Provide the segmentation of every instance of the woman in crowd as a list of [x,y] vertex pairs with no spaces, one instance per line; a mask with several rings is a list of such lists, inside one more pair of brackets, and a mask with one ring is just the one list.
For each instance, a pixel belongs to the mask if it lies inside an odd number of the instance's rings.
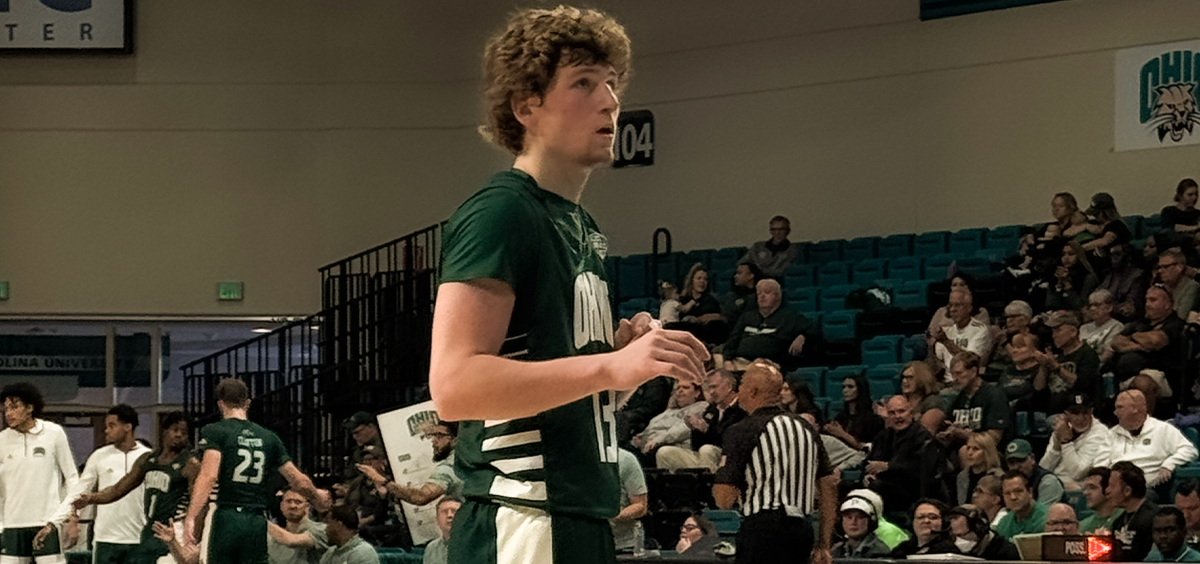
[[1008,346],[1016,335],[1031,333],[1031,325],[1033,318],[1033,311],[1031,306],[1028,302],[1021,300],[1014,300],[1007,305],[1004,310],[1004,325],[1002,334],[997,337],[993,338],[993,349],[989,361],[986,380],[994,381],[1012,361],[1009,352]]
[[1082,244],[1083,249],[1094,256],[1103,256],[1107,248],[1115,244],[1121,244],[1130,242],[1132,238],[1132,232],[1122,219],[1116,207],[1112,196],[1103,192],[1093,194],[1091,207],[1085,212],[1094,219],[1087,226],[1087,230],[1096,236],[1095,239]]
[[[1095,238],[1087,229],[1087,218],[1079,209],[1077,201],[1074,195],[1068,192],[1061,192],[1052,197],[1051,210],[1054,221],[1047,225],[1047,233],[1054,232],[1059,237],[1084,242]],[[1049,228],[1056,225],[1054,229]]]
[[959,504],[969,503],[976,486],[981,478],[986,475],[1002,476],[1001,463],[995,440],[986,432],[970,434],[961,452],[961,458],[963,469],[957,476],[957,499]]
[[1114,354],[1111,345],[1116,336],[1120,334],[1124,327],[1121,322],[1113,318],[1115,299],[1109,291],[1100,288],[1091,294],[1084,312],[1087,323],[1080,327],[1080,339],[1100,356],[1102,365],[1108,362]]
[[702,389],[695,383],[677,380],[668,408],[663,412],[651,419],[644,431],[633,437],[632,444],[637,450],[634,454],[640,454],[644,467],[654,467],[655,455],[658,448],[668,445],[682,446],[690,442],[691,430],[685,422],[688,416],[701,417],[708,407],[708,403],[702,400]]
[[1046,296],[1045,311],[1081,309],[1087,298],[1099,285],[1099,279],[1083,247],[1075,241],[1071,241],[1064,246],[1060,263],[1055,272],[1054,280],[1050,281],[1050,287]]
[[1200,231],[1200,211],[1195,208],[1200,193],[1197,182],[1191,178],[1184,178],[1178,183],[1174,198],[1175,204],[1163,208],[1160,214],[1162,222],[1162,229],[1181,234],[1190,234]]
[[805,381],[793,378],[785,381],[785,384],[781,390],[781,403],[784,409],[792,413],[801,414],[807,413],[812,415],[817,422],[824,420],[815,401],[815,394]]
[[984,510],[992,527],[996,527],[1008,512],[1004,502],[1002,488],[1002,477],[990,474],[982,477],[977,484],[971,496],[971,503]]
[[950,511],[950,530],[957,548],[965,555],[979,558],[989,561],[1019,561],[1020,556],[1015,546],[1005,538],[992,531],[987,513],[973,504],[964,504]]
[[701,263],[696,263],[689,269],[682,293],[679,296],[678,312],[680,316],[680,322],[672,325],[676,328],[686,330],[692,333],[699,339],[708,344],[721,344],[728,336],[729,328],[725,322],[720,302],[712,293],[707,270]]
[[936,434],[946,417],[946,411],[948,404],[948,399],[940,395],[941,385],[937,380],[928,364],[922,361],[910,361],[903,369],[901,375],[901,391],[913,407],[913,419],[920,423],[932,434]]
[[897,546],[890,555],[894,558],[903,559],[915,554],[956,554],[960,553],[946,529],[944,518],[948,513],[948,508],[942,501],[926,498],[916,502],[911,515],[914,536]]
[[693,514],[686,519],[680,529],[680,536],[675,548],[679,555],[698,559],[716,558],[713,549],[719,541],[719,537],[716,527],[711,521],[699,514]]
[[1034,380],[1039,371],[1043,369],[1038,359],[1039,341],[1037,336],[1031,333],[1016,335],[1007,347],[1012,362],[1006,366],[998,382],[1015,411],[1031,411],[1030,400],[1035,392]]
[[868,382],[864,375],[861,374],[844,379],[842,389],[844,408],[840,414],[824,426],[824,432],[839,439],[855,450],[860,450],[864,443],[870,442],[884,427],[884,422],[874,409]]

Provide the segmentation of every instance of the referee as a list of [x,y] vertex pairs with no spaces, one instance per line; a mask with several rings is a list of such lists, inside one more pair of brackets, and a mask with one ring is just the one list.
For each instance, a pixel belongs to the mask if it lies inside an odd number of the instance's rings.
[[[837,478],[815,430],[797,416],[784,411],[780,404],[783,377],[777,364],[759,358],[745,372],[740,386],[739,403],[751,415],[726,431],[724,439],[724,460],[714,479],[713,495],[719,508],[729,509],[740,499],[743,521],[737,536],[737,564],[772,563],[795,560],[799,554],[803,563],[810,551],[813,564],[831,564],[830,542],[836,513]],[[820,502],[819,533],[814,546],[813,531],[804,518],[813,512],[816,500]]]

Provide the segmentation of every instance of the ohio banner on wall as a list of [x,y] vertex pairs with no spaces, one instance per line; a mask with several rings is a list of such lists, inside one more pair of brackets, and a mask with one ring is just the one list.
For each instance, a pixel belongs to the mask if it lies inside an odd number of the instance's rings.
[[1171,43],[1138,47],[1117,51],[1116,70],[1115,150],[1120,151],[1200,144],[1200,115],[1197,111],[1197,85],[1200,80],[1200,39]]
[[17,50],[51,52],[58,51],[94,51],[128,53],[132,51],[132,0],[0,0],[0,50]]

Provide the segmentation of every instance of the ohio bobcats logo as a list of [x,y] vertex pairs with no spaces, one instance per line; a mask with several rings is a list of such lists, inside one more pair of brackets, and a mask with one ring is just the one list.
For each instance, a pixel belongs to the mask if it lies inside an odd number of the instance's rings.
[[608,296],[608,284],[593,272],[583,272],[577,276],[574,282],[574,303],[573,322],[574,344],[576,349],[580,349],[592,342],[597,341],[610,345],[614,342],[612,311]]
[[1195,83],[1178,83],[1160,86],[1155,89],[1156,100],[1153,117],[1148,124],[1156,128],[1160,143],[1169,135],[1172,142],[1179,142],[1183,140],[1185,133],[1191,135],[1195,124],[1200,123],[1200,116],[1197,112],[1197,106],[1195,96]]

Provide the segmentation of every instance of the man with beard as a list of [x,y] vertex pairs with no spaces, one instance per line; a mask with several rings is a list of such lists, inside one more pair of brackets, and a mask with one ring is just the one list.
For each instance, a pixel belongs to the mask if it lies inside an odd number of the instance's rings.
[[434,501],[445,494],[461,498],[463,481],[454,471],[454,450],[456,443],[458,426],[457,422],[439,421],[425,435],[433,444],[433,459],[437,464],[427,482],[420,486],[402,485],[390,480],[373,467],[362,464],[358,465],[359,470],[378,487],[385,487],[388,492],[400,500],[418,506],[422,506]]

